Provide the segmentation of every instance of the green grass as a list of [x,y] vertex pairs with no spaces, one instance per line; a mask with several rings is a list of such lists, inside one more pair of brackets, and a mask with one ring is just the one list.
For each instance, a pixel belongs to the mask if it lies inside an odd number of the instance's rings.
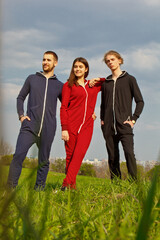
[[1,183],[0,194],[0,239],[18,239],[22,240],[25,239],[29,240],[33,239],[38,240],[44,239],[75,240],[88,239],[95,240],[93,239],[101,240],[105,239],[112,240],[143,240],[145,239],[160,240],[160,190],[159,186],[160,180],[156,174],[151,183],[149,180],[139,179],[137,183],[133,182],[117,180],[113,182],[107,179],[101,179],[90,177],[77,176],[77,190],[62,192],[59,190],[65,175],[52,172],[49,172],[47,180],[46,189],[44,192],[37,192],[33,190],[36,175],[35,171],[28,169],[23,169],[19,182],[19,186],[14,191],[6,192],[4,188],[8,172],[8,167],[3,167],[0,178]]

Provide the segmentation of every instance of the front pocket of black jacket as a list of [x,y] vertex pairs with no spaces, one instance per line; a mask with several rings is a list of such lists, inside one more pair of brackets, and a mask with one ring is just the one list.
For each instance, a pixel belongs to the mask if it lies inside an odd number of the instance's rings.
[[128,123],[126,123],[123,125],[129,128],[131,128],[131,125]]

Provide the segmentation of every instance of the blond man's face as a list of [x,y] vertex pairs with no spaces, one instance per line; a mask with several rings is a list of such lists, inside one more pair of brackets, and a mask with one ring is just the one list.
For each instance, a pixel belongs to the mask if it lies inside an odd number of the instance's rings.
[[112,71],[115,70],[120,67],[121,63],[121,59],[119,59],[114,55],[107,55],[105,59],[105,62],[107,65]]

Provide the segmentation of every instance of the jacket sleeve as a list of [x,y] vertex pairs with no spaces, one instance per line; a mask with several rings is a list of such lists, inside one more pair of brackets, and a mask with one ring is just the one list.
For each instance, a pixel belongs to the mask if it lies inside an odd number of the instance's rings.
[[133,76],[132,87],[132,93],[136,104],[134,112],[132,117],[133,118],[131,119],[136,121],[139,117],[142,111],[144,106],[144,102],[141,92],[137,83],[136,79]]
[[68,130],[68,110],[67,112],[68,108],[70,99],[71,91],[72,88],[68,86],[68,82],[63,85],[62,94],[62,99],[60,111],[60,117],[62,129],[62,131],[64,130]]
[[61,103],[62,101],[62,93],[63,83],[61,83],[60,88],[60,92],[58,98]]
[[97,90],[98,92],[102,90],[101,89],[103,82],[107,79],[103,78],[100,78],[100,81],[97,82],[94,87],[97,87]]
[[101,99],[100,112],[100,117],[101,121],[104,121],[105,105],[105,102],[104,97],[105,93],[104,92],[104,84],[102,84],[101,91],[102,89],[101,94]]
[[28,95],[30,91],[30,82],[29,77],[28,77],[25,82],[19,93],[18,97],[17,98],[17,112],[20,118],[21,115],[24,115],[24,102],[26,98],[27,94]]

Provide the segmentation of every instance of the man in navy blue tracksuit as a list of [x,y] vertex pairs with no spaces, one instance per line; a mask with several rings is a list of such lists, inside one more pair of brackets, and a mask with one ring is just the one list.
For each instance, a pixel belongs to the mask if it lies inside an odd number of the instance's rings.
[[[39,166],[37,172],[37,177],[35,185],[35,189],[44,189],[49,168],[49,157],[52,143],[55,135],[56,127],[56,117],[57,99],[61,100],[61,95],[63,83],[59,81],[54,73],[54,69],[58,62],[58,57],[55,52],[49,51],[44,53],[43,58],[42,64],[43,72],[38,72],[32,75],[29,75],[24,84],[17,98],[17,110],[21,124],[20,132],[17,141],[15,153],[12,161],[10,167],[7,184],[10,187],[16,187],[21,173],[22,168],[22,164],[25,158],[30,147],[36,142],[38,149],[38,160]],[[24,101],[28,95],[27,113],[24,116]]]
[[[119,142],[121,142],[123,147],[124,152],[129,175],[134,179],[138,178],[137,177],[137,169],[135,156],[134,151],[133,131],[133,127],[140,115],[143,109],[144,103],[143,98],[135,78],[124,71],[120,70],[120,65],[123,64],[123,59],[119,53],[111,50],[104,55],[104,60],[106,64],[110,69],[112,73],[110,76],[108,76],[102,86],[101,116],[101,124],[103,135],[105,139],[108,153],[109,161],[109,166],[111,175],[111,179],[117,176],[121,178],[120,164],[119,160]],[[132,104],[133,98],[135,101],[135,109],[132,114]]]

